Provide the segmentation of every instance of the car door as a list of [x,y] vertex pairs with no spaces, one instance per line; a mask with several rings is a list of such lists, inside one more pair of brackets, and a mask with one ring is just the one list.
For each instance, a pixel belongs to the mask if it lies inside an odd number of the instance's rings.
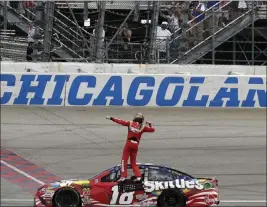
[[[117,178],[119,169],[115,170],[113,170],[109,172],[106,172],[104,173],[92,180],[91,196],[91,200],[96,204],[98,203],[102,204],[106,204],[108,205],[115,200],[114,198],[116,195],[116,189],[118,177]],[[112,192],[114,191],[115,193]]]
[[[133,191],[129,192],[120,192],[119,189],[118,182],[117,182],[120,177],[120,168],[118,168],[118,169],[105,174],[93,180],[93,186],[91,192],[91,197],[94,202],[95,199],[98,203],[112,205],[129,205],[138,202],[143,199],[144,195],[144,190]],[[131,167],[129,167],[128,170],[128,177],[126,177],[130,180],[134,176]],[[140,169],[141,171],[142,173],[142,169]]]
[[[144,194],[144,189],[142,188],[143,189],[134,190],[127,192],[120,192],[119,189],[118,183],[111,188],[112,195],[110,203],[112,205],[127,205],[138,204],[138,203],[148,197]],[[134,180],[135,177],[132,169],[131,166],[128,166],[128,173],[127,179],[130,180]],[[128,186],[132,186],[131,187],[135,186],[134,182],[129,181],[129,182]],[[139,171],[140,169],[141,174],[144,174],[144,170],[143,168],[139,166]],[[120,171],[118,171],[117,177],[120,178]],[[124,185],[120,185],[121,187]],[[142,186],[144,185],[139,184]]]

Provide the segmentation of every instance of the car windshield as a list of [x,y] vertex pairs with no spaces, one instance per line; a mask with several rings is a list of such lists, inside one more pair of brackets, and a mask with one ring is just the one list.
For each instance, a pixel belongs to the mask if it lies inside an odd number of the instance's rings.
[[114,170],[116,170],[114,169],[118,167],[119,166],[114,166],[110,168],[103,171],[92,177],[90,178],[93,179],[97,177],[105,172],[110,171],[110,172]]

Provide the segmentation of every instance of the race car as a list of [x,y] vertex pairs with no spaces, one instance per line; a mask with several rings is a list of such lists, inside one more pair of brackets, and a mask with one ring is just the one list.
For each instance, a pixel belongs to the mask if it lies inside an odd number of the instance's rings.
[[142,173],[142,180],[137,182],[133,174],[131,166],[128,164],[128,178],[122,182],[118,182],[120,175],[120,165],[116,165],[89,179],[84,180],[74,179],[57,181],[43,186],[38,189],[34,197],[34,207],[80,207],[117,206],[144,206],[167,207],[175,206],[176,207],[206,207],[219,205],[220,200],[219,197],[218,180],[214,177],[210,178],[198,178],[170,167],[161,165],[142,163],[137,163]]

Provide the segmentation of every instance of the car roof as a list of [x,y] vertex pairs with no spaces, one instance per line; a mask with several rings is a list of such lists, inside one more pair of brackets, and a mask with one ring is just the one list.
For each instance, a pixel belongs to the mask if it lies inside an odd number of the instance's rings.
[[[149,167],[164,168],[164,169],[168,168],[167,169],[175,171],[181,173],[190,177],[195,177],[191,175],[186,173],[179,170],[166,165],[155,164],[151,163],[137,163],[138,166],[143,166],[144,168]],[[93,177],[96,177],[103,173],[108,171],[110,172],[119,170],[119,169],[121,165],[122,164],[118,164],[113,166],[108,169],[107,169],[95,176]],[[130,163],[129,165],[128,163],[128,167],[131,167]]]
[[[188,174],[177,169],[170,166],[157,164],[149,163],[137,163],[138,166],[149,167],[164,168],[164,169],[168,168],[167,169],[182,173],[183,174],[193,177],[192,175]],[[115,168],[117,168],[121,166],[121,164],[117,164],[119,165],[116,165],[109,169],[111,170]],[[127,165],[131,167],[131,165],[129,164]]]

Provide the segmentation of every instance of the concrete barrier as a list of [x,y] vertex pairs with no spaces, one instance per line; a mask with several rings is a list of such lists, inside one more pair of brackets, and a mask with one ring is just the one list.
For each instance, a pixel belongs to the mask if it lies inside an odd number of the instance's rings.
[[55,62],[47,63],[40,63],[18,62],[7,62],[3,61],[1,64],[1,72],[34,72],[57,73],[116,73],[139,74],[176,74],[181,75],[185,74],[198,75],[229,75],[233,74],[244,75],[266,75],[267,66],[251,66],[229,65],[182,65],[160,64],[151,65],[149,64],[102,64],[80,63],[59,63]]
[[177,75],[155,74],[118,74],[110,73],[106,74],[72,73],[36,73],[1,73],[1,105],[28,105],[51,106],[118,106],[173,107],[224,107],[245,108],[249,107],[254,108],[266,108],[266,76],[230,75]]

